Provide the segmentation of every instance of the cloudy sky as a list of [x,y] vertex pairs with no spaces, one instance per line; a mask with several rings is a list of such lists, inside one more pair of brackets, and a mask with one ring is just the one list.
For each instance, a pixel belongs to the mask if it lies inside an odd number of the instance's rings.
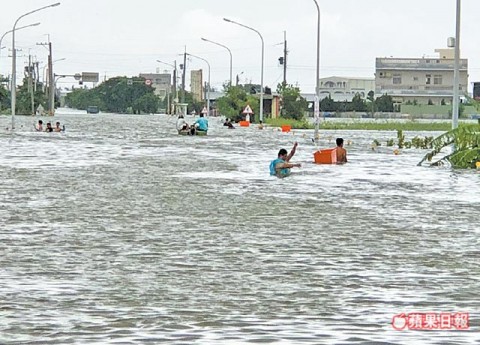
[[[99,72],[102,79],[117,76],[131,76],[170,69],[167,65],[158,64],[156,60],[180,63],[185,47],[189,53],[203,57],[211,63],[211,85],[219,88],[229,77],[229,56],[227,50],[199,39],[203,37],[228,46],[233,54],[233,75],[240,75],[240,82],[260,83],[261,40],[256,33],[222,20],[226,17],[255,28],[263,35],[265,43],[265,85],[275,88],[283,77],[283,70],[277,60],[283,53],[283,39],[285,30],[289,49],[287,79],[290,84],[297,84],[305,92],[313,92],[315,84],[317,11],[313,0],[138,0],[134,1],[116,0],[59,0],[62,5],[26,16],[19,21],[18,27],[39,21],[41,25],[16,32],[16,45],[20,50],[16,69],[22,71],[30,53],[44,66],[47,60],[47,50],[36,43],[52,41],[54,60],[65,59],[54,64],[56,74],[72,74],[84,72]],[[318,0],[322,11],[321,32],[321,76],[373,77],[376,57],[410,57],[435,56],[434,49],[446,47],[447,38],[455,34],[455,0]],[[480,0],[462,0],[462,32],[461,41],[462,57],[469,59],[469,82],[480,81],[480,44],[477,38]],[[0,34],[12,29],[15,20],[25,13],[56,2],[43,0],[2,0]],[[0,61],[0,74],[11,74],[11,34],[3,39]],[[206,63],[193,58],[187,64],[189,68],[206,70]],[[74,80],[65,79],[58,81],[68,87],[74,84]]]

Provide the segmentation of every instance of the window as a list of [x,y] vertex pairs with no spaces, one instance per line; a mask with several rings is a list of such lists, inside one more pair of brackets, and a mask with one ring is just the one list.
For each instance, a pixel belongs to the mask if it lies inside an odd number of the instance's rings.
[[418,81],[418,77],[413,77],[413,81]]
[[402,83],[402,81],[401,74],[393,74],[393,84],[397,85]]
[[426,76],[426,84],[429,85],[431,84],[431,76],[432,75],[428,74]]
[[434,75],[434,85],[442,85],[443,80],[442,75]]

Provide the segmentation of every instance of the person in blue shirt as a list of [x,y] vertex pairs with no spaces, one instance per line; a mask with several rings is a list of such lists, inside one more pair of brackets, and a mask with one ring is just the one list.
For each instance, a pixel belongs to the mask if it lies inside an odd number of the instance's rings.
[[296,167],[301,167],[301,164],[298,163],[294,164],[289,162],[291,158],[292,158],[296,151],[296,148],[299,144],[295,142],[293,147],[289,154],[287,154],[287,150],[281,149],[278,154],[278,158],[274,160],[270,163],[270,175],[275,176],[282,178],[290,175],[291,171],[291,168]]
[[200,114],[200,118],[196,120],[195,125],[197,131],[202,131],[207,132],[208,130],[208,121],[206,118],[205,119],[203,114]]

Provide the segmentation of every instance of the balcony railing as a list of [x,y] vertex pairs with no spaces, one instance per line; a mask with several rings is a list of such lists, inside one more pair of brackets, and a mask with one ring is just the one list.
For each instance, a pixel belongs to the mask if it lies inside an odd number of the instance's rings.
[[[406,70],[454,70],[454,60],[430,59],[426,60],[426,59],[376,59],[376,69]],[[468,70],[468,59],[460,59],[460,70]]]

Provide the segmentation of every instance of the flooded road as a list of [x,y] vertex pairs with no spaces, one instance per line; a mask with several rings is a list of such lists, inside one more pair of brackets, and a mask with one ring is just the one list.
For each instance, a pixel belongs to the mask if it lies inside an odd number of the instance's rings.
[[[175,118],[159,115],[144,116],[59,114],[55,119],[68,127],[65,133],[34,133],[32,117],[17,117],[17,131],[14,135],[4,129],[10,125],[10,117],[0,117],[0,344],[242,344],[261,343],[284,344],[480,344],[480,295],[479,238],[480,176],[478,172],[416,166],[426,151],[411,149],[394,156],[392,147],[370,148],[374,138],[383,142],[396,136],[395,132],[321,131],[320,147],[332,147],[338,135],[353,143],[347,147],[349,163],[343,166],[320,166],[312,164],[315,147],[310,139],[314,131],[297,131],[287,134],[271,129],[260,131],[254,127],[229,130],[222,126],[219,119],[211,118],[208,137],[176,136]],[[395,314],[424,312],[443,313],[469,312],[470,330],[395,331],[391,323]],[[289,179],[270,178],[267,167],[282,146],[289,150],[296,140],[300,143],[293,161],[303,163]]]

